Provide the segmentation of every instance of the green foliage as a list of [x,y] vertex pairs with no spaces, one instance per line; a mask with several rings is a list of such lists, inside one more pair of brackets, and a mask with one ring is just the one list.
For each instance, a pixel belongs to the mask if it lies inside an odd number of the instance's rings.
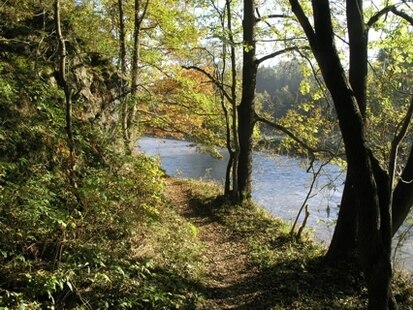
[[[156,161],[140,155],[129,156],[124,154],[116,131],[109,134],[105,121],[90,117],[87,108],[95,109],[96,101],[79,101],[74,104],[73,123],[75,146],[75,160],[74,173],[70,171],[70,156],[65,128],[66,124],[62,92],[57,86],[52,74],[54,63],[42,57],[34,58],[27,50],[16,49],[13,42],[0,55],[0,309],[171,309],[192,307],[198,297],[192,288],[196,285],[201,273],[202,250],[193,227],[181,219],[169,208],[163,196],[163,175]],[[99,83],[94,84],[95,92],[104,97],[110,76],[103,74],[108,70],[95,70]],[[10,29],[17,27],[10,22]]]
[[264,93],[268,94],[268,99],[264,102],[263,111],[271,114],[275,118],[283,117],[287,113],[289,109],[294,109],[299,103],[308,98],[308,94],[304,94],[305,96],[298,96],[300,84],[305,81],[309,81],[309,79],[303,80],[303,75],[300,69],[299,64],[295,61],[281,61],[276,66],[270,67],[259,67],[257,74],[257,93]]
[[[375,26],[377,30],[380,29],[383,33],[383,38],[372,40],[369,47],[377,51],[374,58],[371,62],[371,71],[368,81],[369,86],[368,91],[369,104],[367,112],[368,131],[367,131],[371,146],[377,157],[382,162],[383,166],[387,166],[388,157],[390,149],[391,142],[401,122],[405,115],[409,105],[410,95],[412,91],[411,87],[413,79],[410,68],[413,62],[413,53],[411,43],[411,26],[404,21],[390,14],[385,23],[379,21]],[[401,145],[399,154],[401,155],[399,161],[402,167],[404,162],[411,145],[412,130],[410,129],[407,137]]]
[[[332,107],[328,102],[330,98],[326,97],[325,86],[319,83],[308,64],[296,60],[280,62],[275,67],[264,67],[258,71],[257,90],[267,95],[262,107],[267,119],[273,120],[280,125],[289,130],[292,134],[309,147],[315,150],[323,150],[328,152],[335,153],[340,149],[341,137]],[[279,132],[275,132],[270,126],[261,125],[260,129],[264,134],[264,141],[260,141],[263,146],[279,153],[299,155],[304,157],[308,156],[308,149],[303,146],[290,137]],[[328,153],[319,152],[316,156],[323,157]]]
[[[193,240],[192,228],[183,229],[176,221],[169,223],[173,216],[170,211],[167,219],[161,214],[166,207],[160,194],[163,188],[157,163],[144,157],[128,157],[113,154],[105,158],[105,165],[84,160],[87,165],[78,166],[79,189],[75,190],[70,186],[65,169],[64,161],[57,163],[50,159],[43,164],[37,158],[45,159],[55,146],[48,143],[39,149],[30,148],[30,152],[17,153],[19,159],[17,165],[3,156],[2,161],[0,216],[1,240],[0,274],[3,280],[0,295],[0,305],[12,308],[28,305],[53,308],[72,307],[86,303],[94,308],[134,309],[139,308],[178,308],[195,301],[196,295],[186,294],[188,278],[197,274],[196,260],[193,255],[198,249],[190,241],[187,248],[178,249],[186,239]],[[136,237],[144,230],[158,238],[152,242],[160,250],[169,249],[163,256],[154,260],[151,256],[139,255],[138,250],[143,241]],[[45,143],[38,139],[48,126],[47,122],[35,129],[37,144]],[[22,135],[26,131],[16,131],[14,127],[15,136],[28,143]],[[10,142],[4,146],[13,149]],[[175,236],[175,240],[170,240],[169,235]]]
[[[2,145],[0,190],[1,266],[0,271],[2,282],[0,293],[0,305],[9,308],[23,307],[42,308],[72,308],[81,304],[94,308],[136,309],[141,308],[181,308],[197,299],[193,293],[186,294],[189,279],[196,276],[198,271],[196,262],[199,258],[197,246],[188,241],[188,247],[179,249],[184,240],[194,240],[192,228],[183,229],[176,221],[170,223],[175,215],[167,209],[160,194],[163,188],[160,171],[156,162],[144,157],[130,157],[118,154],[106,146],[102,158],[95,154],[94,160],[90,156],[92,145],[81,139],[86,135],[89,141],[105,143],[86,126],[77,129],[88,129],[87,134],[77,134],[78,143],[77,174],[78,188],[74,189],[70,184],[66,169],[67,146],[57,125],[63,120],[54,121],[48,112],[41,122],[36,119],[44,110],[38,110],[34,115],[26,116],[17,110],[12,127],[2,126],[2,134],[8,139]],[[160,257],[153,255],[140,255],[138,249],[148,237],[141,237],[142,230],[157,238],[152,244],[161,250],[170,249]],[[176,240],[170,240],[169,235],[175,236]],[[164,217],[163,212],[169,212],[168,217]]]
[[180,68],[175,68],[174,73],[170,78],[164,78],[155,85],[152,99],[145,107],[148,111],[142,115],[141,123],[145,124],[149,133],[159,136],[165,136],[165,135],[179,139],[186,138],[199,143],[205,146],[212,148],[218,145],[223,146],[225,142],[225,138],[224,131],[225,127],[222,115],[219,111],[221,103],[217,99],[216,95],[211,83],[205,75],[194,70],[187,70]]
[[81,4],[71,7],[70,11],[64,12],[64,15],[68,20],[73,28],[69,33],[69,34],[73,33],[75,36],[74,40],[80,41],[86,51],[91,52],[100,53],[107,58],[113,58],[118,56],[117,49],[112,48],[118,44],[115,37],[113,35],[113,27],[111,18],[113,18],[110,13],[103,10],[103,6],[92,1],[81,1]]

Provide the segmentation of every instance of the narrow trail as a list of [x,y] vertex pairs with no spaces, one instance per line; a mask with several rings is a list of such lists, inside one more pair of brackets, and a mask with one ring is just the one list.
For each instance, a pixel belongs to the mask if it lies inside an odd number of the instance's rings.
[[[195,283],[197,290],[202,292],[204,297],[197,305],[197,310],[224,309],[253,310],[286,309],[291,310],[316,309],[342,309],[353,310],[366,308],[367,294],[363,278],[358,268],[353,263],[341,264],[336,267],[327,265],[323,262],[322,249],[309,241],[292,242],[287,234],[282,232],[283,226],[273,220],[247,210],[221,209],[221,202],[208,198],[199,186],[185,180],[166,178],[166,196],[179,214],[198,229],[198,237],[204,247],[204,277],[201,283]],[[398,299],[405,298],[402,309],[412,309],[409,288],[412,284],[407,284],[407,290],[403,289],[399,291]],[[251,240],[258,246],[258,252],[253,251],[250,244]],[[256,259],[268,261],[270,265],[260,265]],[[260,226],[253,222],[258,217]],[[265,247],[263,253],[259,252],[261,246]],[[257,253],[257,257],[253,258],[251,252]],[[270,253],[264,252],[268,245]]]
[[214,220],[212,212],[207,208],[201,208],[191,201],[190,190],[187,186],[184,181],[168,178],[166,182],[167,186],[166,195],[177,207],[180,214],[196,226],[199,230],[199,238],[205,244],[206,267],[206,286],[205,290],[207,296],[205,301],[200,309],[252,309],[251,301],[259,299],[260,289],[261,284],[257,275],[257,271],[251,266],[247,242],[234,237],[229,230],[222,224]]

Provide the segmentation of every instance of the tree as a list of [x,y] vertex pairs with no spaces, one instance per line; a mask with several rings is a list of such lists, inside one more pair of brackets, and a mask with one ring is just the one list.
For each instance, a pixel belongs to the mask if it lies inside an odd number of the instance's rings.
[[[257,22],[263,21],[268,17],[261,17],[253,1],[244,1],[244,9],[242,50],[243,52],[241,102],[238,106],[237,81],[237,63],[235,31],[232,25],[233,1],[226,1],[222,9],[212,0],[209,5],[213,8],[213,17],[218,16],[217,21],[219,28],[212,26],[211,37],[216,38],[221,50],[220,55],[216,56],[217,51],[208,46],[202,48],[208,58],[212,58],[211,65],[214,69],[214,75],[198,65],[184,66],[184,68],[196,70],[203,73],[215,86],[219,94],[224,115],[226,132],[226,146],[230,155],[227,167],[225,187],[225,195],[236,201],[242,201],[251,196],[252,152],[254,127],[257,121],[272,123],[272,127],[294,137],[298,141],[297,137],[283,126],[276,124],[258,116],[255,105],[256,97],[255,93],[257,72],[260,64],[267,60],[287,52],[298,50],[296,46],[288,46],[278,51],[256,58],[256,35],[255,31]],[[270,18],[284,18],[285,14],[273,14]],[[227,56],[231,64],[227,67]],[[229,107],[226,106],[225,101],[229,101]],[[210,42],[209,46],[215,45]],[[221,58],[217,62],[216,58]]]
[[[353,253],[356,248],[357,242],[357,211],[358,202],[357,197],[354,193],[354,183],[351,179],[352,174],[351,171],[352,167],[348,165],[348,171],[343,194],[337,223],[333,237],[327,256],[330,261],[334,261],[338,259],[347,259]],[[350,74],[350,82],[358,95],[358,103],[365,122],[367,105],[366,100],[367,41],[369,31],[382,16],[392,11],[401,13],[393,6],[389,6],[373,14],[368,21],[364,29],[354,30],[356,23],[353,23],[349,28],[350,45],[354,46],[350,54],[350,68],[353,68]],[[399,181],[396,185],[394,192],[394,199],[392,211],[392,235],[394,235],[405,219],[413,203],[413,201],[409,192],[412,188],[407,182]],[[396,101],[398,94],[393,91],[396,87],[390,86],[392,90],[388,98],[385,98],[386,89],[382,89],[378,92],[380,95],[375,94],[371,101],[377,100],[386,101]],[[401,180],[406,180],[405,178],[411,177],[410,166],[411,159],[408,159]],[[399,129],[395,125],[393,128],[386,128],[387,130],[380,139],[382,141],[388,139],[388,130],[395,132]],[[347,10],[348,18],[353,18],[355,14],[354,10]],[[387,161],[389,157],[390,148],[384,152],[388,155],[382,160]],[[400,85],[407,79],[405,74],[399,81]],[[374,120],[371,120],[371,111],[368,122],[373,125]],[[386,115],[386,111],[379,111],[379,115]],[[391,34],[392,42],[396,41],[394,34]],[[370,124],[370,127],[374,127],[373,131],[379,132],[379,130]],[[378,126],[383,128],[383,119]],[[404,31],[397,31],[399,37]],[[379,64],[380,68],[385,68],[384,64]],[[376,67],[373,74],[376,75],[378,70]],[[398,29],[403,27],[399,22]],[[389,119],[396,117],[388,115]],[[363,20],[357,24],[364,24]],[[354,68],[361,68],[360,72]],[[383,80],[383,77],[379,77],[378,80]],[[351,40],[356,41],[353,45]],[[379,148],[382,148],[383,141]],[[389,68],[384,69],[389,71]]]
[[[124,7],[123,0],[118,0],[119,27],[119,60],[120,70],[123,77],[126,77],[127,72],[126,67],[126,37],[125,20]],[[125,149],[128,153],[130,150],[130,143],[128,129],[128,108],[126,100],[125,101],[126,87],[122,81],[120,87],[120,92],[119,96],[123,102],[121,102],[121,121],[122,135]]]
[[211,69],[188,70],[177,67],[174,74],[155,83],[151,92],[154,103],[149,109],[139,109],[141,117],[141,123],[146,122],[147,132],[159,136],[167,136],[177,139],[189,139],[200,144],[200,148],[203,148],[214,153],[214,149],[216,145],[222,145],[223,135],[223,125],[219,108],[220,102],[216,100],[214,86],[211,82]]
[[[291,6],[309,41],[313,53],[318,63],[327,87],[333,99],[344,143],[348,165],[352,167],[350,171],[359,204],[357,211],[359,229],[358,233],[359,251],[367,282],[369,297],[369,309],[389,309],[395,307],[390,284],[392,275],[392,270],[390,258],[391,250],[392,222],[392,200],[394,173],[394,156],[390,163],[389,172],[384,171],[380,166],[377,159],[366,144],[366,130],[363,118],[363,102],[366,85],[365,80],[366,56],[360,56],[362,62],[358,68],[353,66],[357,63],[354,58],[350,61],[351,71],[350,78],[347,79],[334,42],[334,36],[329,1],[312,1],[312,5],[314,20],[314,27],[309,21],[303,9],[297,0],[290,0]],[[347,1],[347,24],[353,38],[350,43],[349,50],[364,52],[365,37],[363,18],[363,9],[361,1]],[[397,136],[401,138],[411,117],[409,112],[401,129]],[[397,154],[397,146],[393,155]],[[399,139],[394,144],[398,145]]]
[[[255,12],[259,13],[256,7],[254,0],[244,0],[243,35],[243,56],[242,79],[242,96],[240,104],[238,107],[238,135],[240,151],[239,152],[238,175],[238,199],[242,201],[251,197],[252,189],[252,162],[253,136],[254,126],[258,120],[265,121],[262,117],[258,117],[255,105],[256,96],[255,94],[258,66],[265,61],[273,58],[285,53],[298,50],[298,46],[289,46],[261,57],[257,59],[256,42],[256,26],[257,22],[262,21],[262,17],[256,17]],[[278,124],[274,124],[274,128],[291,134],[287,129]],[[285,14],[274,14],[270,17],[277,18],[285,18]]]
[[[406,109],[402,109],[400,102],[404,102],[409,89],[405,87],[401,91],[396,90],[408,80],[408,73],[400,69],[403,64],[387,60],[383,61],[386,57],[382,50],[377,60],[372,63],[373,69],[371,75],[374,79],[370,83],[374,85],[376,91],[372,91],[370,96],[371,106],[367,106],[369,110],[368,117],[369,129],[369,138],[379,144],[373,147],[381,157],[380,161],[385,162],[389,160],[390,148],[386,148],[389,132],[398,132],[397,123],[401,123]],[[358,202],[355,198],[353,186],[350,180],[346,180],[339,216],[331,245],[326,257],[331,261],[339,259],[347,259],[349,254],[355,250],[357,242],[357,220],[355,216]],[[394,194],[394,200],[392,214],[393,236],[406,217],[413,203],[409,193],[409,186],[404,182],[398,182]],[[397,24],[396,28],[391,27],[387,30],[386,23],[383,28],[389,39],[381,39],[379,45],[385,48],[397,44],[406,46],[404,37],[406,25],[398,21],[394,24],[388,19],[388,25]],[[374,28],[381,17],[392,11],[396,16],[400,12],[393,6],[388,6],[374,13],[369,19],[364,30],[366,39],[370,29]],[[391,49],[395,51],[403,51],[408,54],[408,48]],[[403,75],[399,77],[394,74],[394,68]],[[402,179],[409,176],[407,166]],[[366,103],[360,108],[365,115]],[[394,120],[390,126],[386,126],[387,120]],[[364,54],[366,54],[367,46],[364,46]],[[350,178],[352,173],[348,173],[346,178]],[[376,121],[380,123],[375,126]],[[376,135],[382,132],[381,136]],[[404,93],[402,98],[399,96]]]
[[[237,120],[238,74],[237,63],[238,61],[236,49],[241,45],[237,43],[238,25],[234,21],[236,14],[237,2],[226,0],[222,5],[214,0],[210,0],[205,3],[205,6],[211,8],[203,13],[198,18],[202,20],[209,20],[205,31],[214,39],[208,40],[207,45],[198,47],[205,56],[204,59],[209,59],[207,67],[204,60],[202,65],[197,64],[189,66],[184,66],[184,68],[198,71],[204,74],[214,86],[215,90],[219,97],[220,103],[224,118],[225,136],[225,145],[229,154],[229,158],[226,171],[224,190],[224,195],[230,199],[235,200],[238,193],[238,162],[239,148],[237,128],[238,121]],[[211,23],[210,19],[215,19],[217,23]]]
[[[232,16],[233,12],[231,0],[226,0],[222,13],[219,9],[213,2],[212,5],[219,16],[221,26],[222,38],[222,52],[221,56],[222,60],[221,69],[217,63],[214,82],[220,95],[222,109],[224,114],[226,130],[226,146],[229,156],[226,172],[224,191],[224,195],[236,201],[238,193],[238,173],[239,151],[239,145],[237,129],[237,87],[238,83],[237,78],[237,70],[236,45],[233,26]],[[229,58],[230,66],[229,73],[227,73],[227,64],[228,46],[229,48]],[[230,107],[226,107],[226,101],[229,101]],[[228,82],[226,82],[226,76],[229,74]],[[230,86],[225,87],[226,84]],[[229,88],[228,92],[226,88]]]
[[[139,0],[134,0],[134,9],[133,44],[131,66],[132,64],[131,73],[131,88],[130,92],[131,100],[135,101],[138,90],[139,76],[139,71],[138,67],[141,60],[140,53],[142,32],[141,34],[142,24],[147,13],[150,0],[143,1]],[[134,136],[131,131],[131,127],[136,115],[136,103],[130,103],[129,100],[124,100],[122,110],[122,129],[125,147],[129,153],[131,148],[131,143],[134,138]],[[124,16],[122,0],[118,0],[119,20],[119,31],[120,53],[120,60],[122,73],[126,73],[125,63],[126,51]]]
[[75,149],[73,132],[72,125],[72,97],[73,91],[71,86],[68,81],[66,69],[67,56],[66,45],[65,40],[62,34],[61,26],[60,9],[60,0],[54,0],[54,16],[56,32],[58,47],[58,58],[57,81],[59,85],[63,90],[65,95],[65,106],[66,132],[68,141],[69,151],[69,178],[73,187],[76,188],[77,186],[74,177],[75,153]]
[[258,65],[256,61],[256,55],[255,28],[256,21],[255,14],[255,0],[244,0],[243,35],[243,58],[242,81],[242,98],[238,110],[238,134],[240,150],[239,154],[238,175],[238,196],[241,201],[246,198],[250,198],[252,191],[251,185],[252,169],[252,149],[253,145],[252,136],[255,123],[255,92],[257,71]]
[[[348,25],[348,30],[350,50],[349,82],[353,90],[359,110],[364,121],[366,112],[367,55],[368,29],[366,29],[364,19],[362,8],[362,1],[358,1],[354,4],[347,2],[346,8],[347,20],[352,23]],[[327,256],[331,259],[337,258],[339,256],[351,255],[356,246],[357,228],[357,217],[354,221],[353,219],[357,214],[358,201],[357,196],[354,191],[354,182],[353,178],[355,174],[353,165],[348,162],[345,184],[339,213],[339,218]]]

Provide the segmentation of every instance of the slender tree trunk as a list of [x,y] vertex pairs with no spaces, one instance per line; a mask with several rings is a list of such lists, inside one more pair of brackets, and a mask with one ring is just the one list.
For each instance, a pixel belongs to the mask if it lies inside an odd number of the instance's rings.
[[232,150],[229,150],[229,157],[226,169],[225,178],[224,191],[224,195],[226,198],[231,196],[231,174],[233,165],[234,157]]
[[126,41],[125,24],[124,15],[123,4],[123,0],[118,0],[119,23],[119,59],[120,67],[122,74],[126,74]]
[[[231,194],[231,176],[233,165],[234,158],[234,154],[232,150],[232,146],[230,118],[228,109],[225,103],[226,101],[224,85],[225,85],[225,75],[227,68],[226,66],[227,62],[227,45],[226,41],[223,41],[222,50],[222,66],[220,71],[217,70],[216,76],[216,80],[220,83],[221,87],[218,87],[221,102],[221,106],[224,113],[225,124],[226,128],[226,145],[229,155],[229,159],[227,165],[225,176],[224,192],[224,196],[228,198]],[[227,2],[223,13],[219,12],[217,7],[216,9],[220,17],[220,21],[222,30],[224,33],[226,30],[230,31],[230,29],[226,29],[226,22],[225,20],[226,16],[225,11],[229,10]]]
[[[225,177],[224,192],[224,196],[228,198],[232,195],[231,190],[231,180],[232,182],[231,174],[233,173],[234,157],[234,152],[231,145],[232,144],[230,118],[228,109],[225,104],[225,96],[223,90],[219,89],[221,104],[222,109],[223,109],[226,127],[226,145],[229,155],[229,159],[227,165]],[[226,46],[224,43],[223,50],[223,66],[222,71],[219,78],[221,85],[224,85],[225,66],[226,52]]]
[[128,125],[127,120],[128,112],[127,101],[125,97],[125,87],[123,78],[126,77],[126,37],[123,4],[123,0],[118,0],[119,25],[119,60],[120,68],[122,75],[121,83],[120,88],[120,92],[119,90],[121,101],[121,126],[123,141],[126,152],[130,153],[130,146],[128,136]]
[[[392,248],[393,226],[392,211],[394,199],[394,188],[399,147],[408,132],[413,115],[413,96],[411,99],[409,108],[401,125],[398,129],[392,141],[389,158],[388,170],[388,174],[383,171],[380,166],[380,174],[376,174],[380,178],[378,182],[384,190],[387,185],[387,191],[380,196],[381,200],[382,237],[383,239],[385,254],[384,262],[389,270],[389,277],[391,278],[392,274],[391,255]],[[391,286],[388,287],[389,305],[390,309],[396,309],[397,305],[392,291]],[[377,161],[377,166],[379,166]]]
[[[140,58],[140,46],[141,26],[141,22],[142,22],[140,14],[141,4],[141,0],[135,0],[134,11],[134,24],[133,41],[132,60],[131,83],[131,99],[135,101],[138,89],[138,69]],[[131,129],[132,125],[135,120],[136,110],[136,102],[131,107],[127,106],[125,127],[126,127],[126,142],[130,153],[131,143],[133,139]]]
[[[131,82],[131,99],[135,101],[138,92],[139,74],[140,51],[141,39],[141,33],[142,23],[146,15],[149,3],[149,0],[146,0],[143,4],[142,0],[135,0],[134,5],[134,23],[133,42],[132,59]],[[134,137],[132,131],[131,131],[133,123],[135,122],[136,113],[137,109],[136,102],[131,106],[126,106],[126,112],[124,118],[125,135],[124,136],[125,144],[129,146],[127,149],[130,153]]]
[[232,21],[231,0],[226,0],[227,8],[227,27],[229,34],[230,49],[231,67],[231,95],[232,103],[231,101],[232,109],[232,135],[233,149],[231,153],[232,157],[232,195],[233,200],[238,200],[238,175],[239,153],[239,143],[237,129],[237,92],[236,94],[237,86],[237,76],[236,63],[235,44],[233,35],[232,30]]
[[256,60],[255,27],[256,20],[254,15],[255,9],[255,5],[254,0],[244,0],[243,38],[243,51],[242,94],[241,102],[238,108],[238,133],[240,150],[238,168],[238,196],[241,201],[251,197],[252,187],[252,138],[255,121],[255,92],[257,68],[257,64]]
[[65,96],[65,110],[66,128],[66,132],[68,140],[69,152],[70,156],[69,161],[70,180],[73,186],[77,185],[74,180],[75,149],[72,125],[72,90],[68,83],[66,73],[66,59],[67,55],[65,41],[63,37],[61,29],[60,6],[60,0],[55,0],[54,5],[54,13],[56,32],[58,43],[58,55],[59,59],[58,76],[58,82],[59,86],[63,88]]
[[133,46],[132,66],[131,81],[131,95],[133,96],[137,94],[138,86],[138,69],[140,57],[140,45],[141,25],[143,17],[140,15],[141,5],[141,0],[135,0],[134,19],[134,30],[133,39],[134,37]]

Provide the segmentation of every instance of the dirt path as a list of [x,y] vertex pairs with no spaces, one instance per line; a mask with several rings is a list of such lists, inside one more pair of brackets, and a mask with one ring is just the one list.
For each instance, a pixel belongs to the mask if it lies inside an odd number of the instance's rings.
[[205,255],[207,259],[206,272],[207,283],[206,284],[206,292],[207,298],[201,309],[252,309],[251,301],[259,299],[259,292],[260,282],[254,269],[249,263],[250,259],[248,251],[248,244],[242,240],[236,238],[221,224],[216,221],[208,208],[200,208],[191,202],[189,189],[184,181],[173,179],[167,179],[167,194],[169,198],[179,209],[179,213],[199,228],[200,239],[205,243]]

